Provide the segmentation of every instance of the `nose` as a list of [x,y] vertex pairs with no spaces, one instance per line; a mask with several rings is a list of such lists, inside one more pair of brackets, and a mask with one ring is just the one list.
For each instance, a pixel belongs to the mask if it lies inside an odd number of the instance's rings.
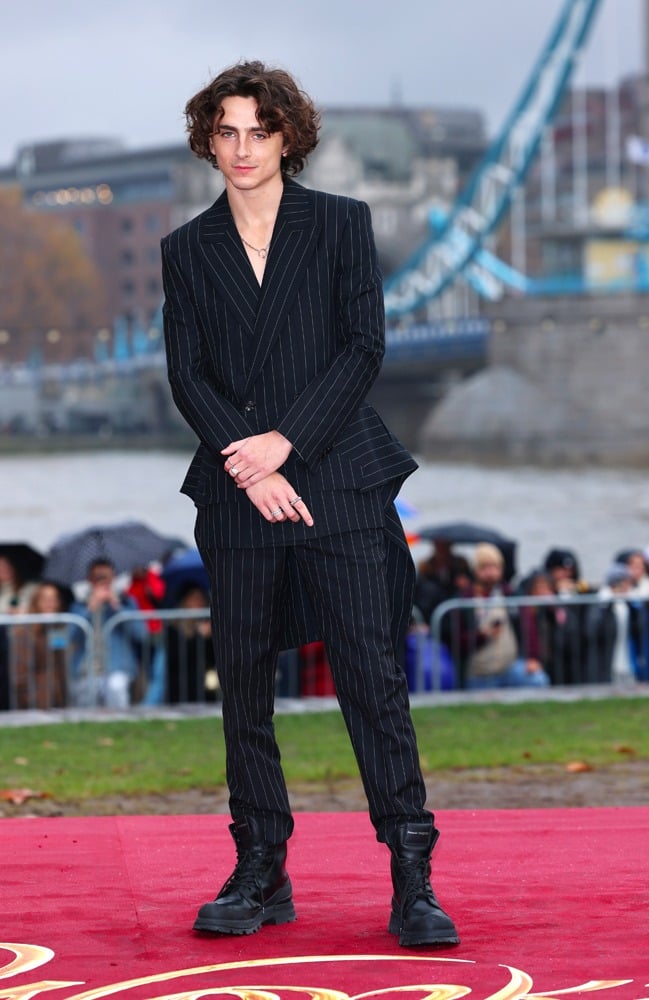
[[250,155],[249,138],[245,133],[238,136],[236,154],[239,159],[246,158]]

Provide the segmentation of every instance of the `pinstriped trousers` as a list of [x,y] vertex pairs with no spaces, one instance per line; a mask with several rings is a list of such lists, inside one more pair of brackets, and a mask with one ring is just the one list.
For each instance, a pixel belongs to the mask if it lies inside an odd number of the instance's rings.
[[426,795],[409,707],[406,676],[396,661],[390,630],[390,609],[385,569],[384,532],[380,529],[366,529],[316,538],[290,547],[206,549],[201,553],[211,578],[213,639],[222,692],[227,776],[232,818],[255,815],[269,843],[282,843],[292,833],[293,821],[272,720],[282,602],[286,600],[288,560],[296,560],[302,585],[306,588],[317,614],[341,708],[357,760],[377,838],[384,842],[398,823],[406,819],[433,822],[433,817],[424,807]]

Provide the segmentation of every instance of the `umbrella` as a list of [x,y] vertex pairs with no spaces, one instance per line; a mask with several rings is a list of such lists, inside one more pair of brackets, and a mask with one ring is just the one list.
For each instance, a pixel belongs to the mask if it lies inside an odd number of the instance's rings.
[[105,559],[113,564],[117,573],[129,572],[134,569],[168,557],[173,550],[187,547],[184,542],[176,538],[161,535],[142,522],[128,521],[109,525],[93,526],[79,532],[63,536],[55,542],[48,554],[43,572],[43,576],[58,582],[71,585],[86,578],[88,567],[94,560]]
[[177,607],[184,591],[189,587],[197,586],[209,593],[210,584],[208,574],[197,549],[189,549],[174,556],[166,563],[160,575],[166,584],[164,603],[166,607]]
[[0,546],[0,557],[5,557],[14,568],[17,576],[21,582],[35,581],[41,577],[44,560],[44,556],[30,545],[22,542],[2,542]]
[[509,580],[515,575],[515,558],[517,543],[491,528],[469,522],[458,521],[444,523],[423,528],[417,531],[418,538],[434,541],[443,540],[453,544],[478,544],[482,542],[487,542],[493,544],[502,552],[505,562],[504,571],[505,579]]
[[397,497],[394,502],[397,512],[402,519],[415,516],[419,511],[407,501],[400,497]]

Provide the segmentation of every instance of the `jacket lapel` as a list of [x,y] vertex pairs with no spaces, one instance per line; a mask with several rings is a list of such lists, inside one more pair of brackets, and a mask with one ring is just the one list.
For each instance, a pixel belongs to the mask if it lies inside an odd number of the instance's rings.
[[246,389],[252,384],[262,368],[278,332],[304,277],[310,257],[316,245],[322,222],[316,218],[313,194],[293,181],[286,179],[271,242],[262,284],[260,288],[235,226],[225,191],[203,217],[200,228],[200,248],[213,284],[239,318],[245,330],[253,339],[253,352],[246,367]]
[[258,283],[241,242],[228,203],[225,190],[215,203],[203,216],[200,228],[200,248],[213,284],[238,316],[248,333],[254,333],[260,291]]
[[256,313],[255,331],[255,349],[248,372],[246,389],[252,385],[262,368],[283,321],[302,282],[311,256],[316,245],[322,223],[315,218],[315,200],[310,192],[293,181],[286,180],[270,247]]

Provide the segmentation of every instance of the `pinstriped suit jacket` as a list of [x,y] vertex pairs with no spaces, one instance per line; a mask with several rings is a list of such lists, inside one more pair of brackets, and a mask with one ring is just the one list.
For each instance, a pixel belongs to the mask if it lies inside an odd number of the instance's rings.
[[[379,372],[384,352],[383,295],[368,207],[364,203],[307,189],[286,179],[261,288],[238,235],[225,192],[212,207],[162,240],[165,303],[163,309],[169,380],[176,405],[201,442],[181,488],[200,508],[211,507],[209,544],[241,546],[289,544],[317,535],[382,525],[401,546],[403,534],[391,503],[405,477],[417,468],[414,460],[364,400]],[[220,450],[234,440],[277,428],[294,446],[281,471],[310,507],[316,524],[311,528],[290,522],[267,523],[225,471]]]

